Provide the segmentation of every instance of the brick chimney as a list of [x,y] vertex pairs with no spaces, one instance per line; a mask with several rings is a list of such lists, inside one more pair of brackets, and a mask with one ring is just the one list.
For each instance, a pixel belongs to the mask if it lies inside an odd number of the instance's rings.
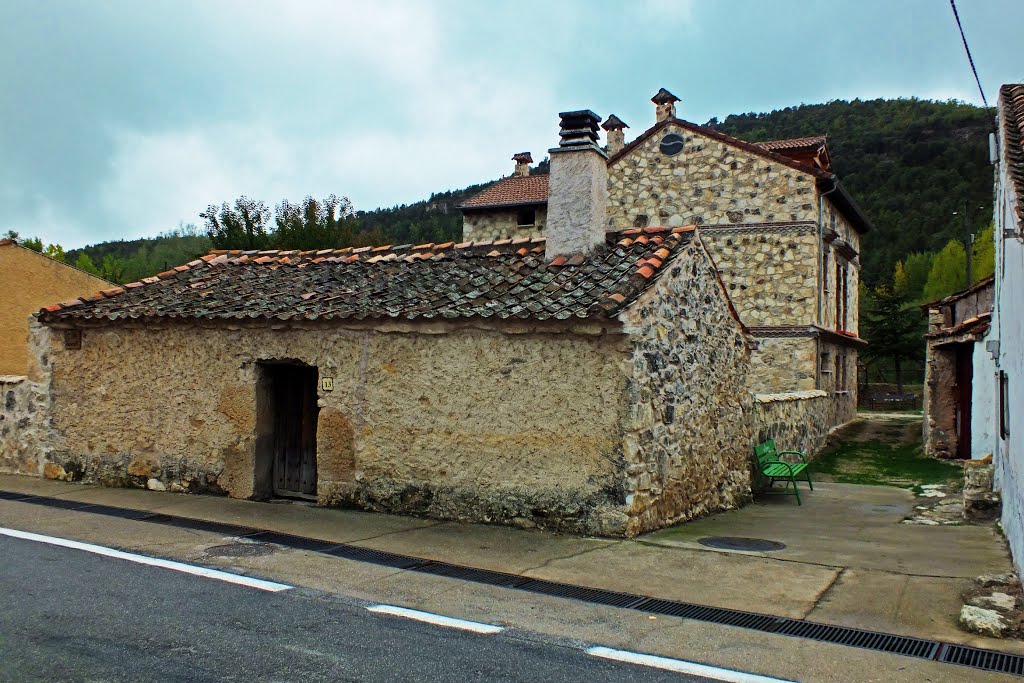
[[531,153],[526,152],[513,155],[512,160],[516,162],[514,175],[518,177],[530,176],[530,165],[533,161]]
[[590,110],[561,112],[560,146],[550,150],[550,170],[547,224],[545,232],[547,258],[590,253],[605,243],[606,215],[608,197],[607,184],[607,156],[597,144],[600,117]]
[[667,119],[676,118],[675,103],[681,100],[663,88],[650,100],[656,104],[656,121],[659,123]]
[[607,132],[607,154],[613,155],[620,151],[624,146],[624,129],[629,127],[623,121],[613,114],[602,124],[602,128]]

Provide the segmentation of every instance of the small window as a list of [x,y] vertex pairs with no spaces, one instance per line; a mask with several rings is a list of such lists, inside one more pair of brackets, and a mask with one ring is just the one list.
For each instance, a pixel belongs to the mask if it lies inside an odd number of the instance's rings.
[[644,228],[648,226],[649,220],[647,215],[638,215],[633,222],[633,228]]
[[1009,380],[1008,376],[1004,371],[1000,371],[1000,433],[1003,440],[1009,439],[1010,431],[1010,411]]
[[533,208],[527,208],[518,210],[517,223],[519,227],[531,226],[535,225],[536,219],[536,210]]

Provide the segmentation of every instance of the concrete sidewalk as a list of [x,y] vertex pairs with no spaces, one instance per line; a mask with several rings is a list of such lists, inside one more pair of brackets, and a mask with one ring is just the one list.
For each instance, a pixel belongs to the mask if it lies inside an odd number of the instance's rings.
[[[914,496],[902,489],[821,483],[799,508],[792,498],[768,498],[737,511],[720,514],[628,541],[571,537],[539,531],[446,522],[281,503],[260,503],[223,498],[93,487],[0,474],[0,489],[261,528],[532,577],[690,602],[949,641],[1024,654],[1024,643],[972,636],[957,629],[961,592],[977,574],[1009,572],[1010,564],[1004,544],[993,528],[980,526],[932,527],[900,524],[914,506]],[[709,536],[748,537],[782,542],[786,548],[769,553],[726,552],[704,547],[697,540]]]

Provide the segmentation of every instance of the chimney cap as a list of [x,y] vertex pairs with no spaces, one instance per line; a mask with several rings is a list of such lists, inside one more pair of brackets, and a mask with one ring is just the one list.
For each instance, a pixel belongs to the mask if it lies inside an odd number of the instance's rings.
[[596,144],[601,117],[590,110],[578,110],[559,113],[561,129],[559,133],[561,137],[560,148],[567,148],[583,146],[592,146]]
[[601,126],[606,131],[621,130],[630,127],[615,115],[611,114]]
[[523,152],[512,155],[512,160],[518,163],[533,163],[533,159],[530,152]]
[[680,101],[680,99],[668,91],[664,88],[661,88],[651,99],[652,102],[658,104],[671,104]]

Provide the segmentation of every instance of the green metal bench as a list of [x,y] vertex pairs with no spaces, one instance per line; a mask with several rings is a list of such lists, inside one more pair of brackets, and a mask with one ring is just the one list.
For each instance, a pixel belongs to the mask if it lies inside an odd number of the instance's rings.
[[[773,439],[769,439],[755,447],[755,451],[761,474],[769,479],[768,487],[770,490],[778,479],[786,482],[786,486],[783,490],[765,491],[765,493],[780,495],[795,495],[799,506],[802,504],[797,486],[798,479],[807,481],[809,487],[813,492],[813,484],[809,474],[807,461],[804,453],[797,451],[777,451],[776,445]],[[799,462],[791,462],[784,460],[784,456],[795,456],[799,457]],[[788,491],[791,483],[794,491]]]

